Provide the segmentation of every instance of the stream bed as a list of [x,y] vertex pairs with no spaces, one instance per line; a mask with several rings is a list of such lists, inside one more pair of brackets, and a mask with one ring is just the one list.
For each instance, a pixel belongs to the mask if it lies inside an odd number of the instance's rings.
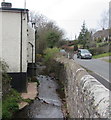
[[61,108],[62,104],[61,100],[58,95],[56,91],[58,87],[57,83],[56,83],[55,79],[48,76],[39,75],[37,78],[37,80],[38,80],[40,84],[38,88],[38,95],[36,99],[28,106],[27,106],[16,114],[14,118],[14,119],[19,118],[32,118],[30,119],[39,118],[64,118],[63,112],[62,112]]

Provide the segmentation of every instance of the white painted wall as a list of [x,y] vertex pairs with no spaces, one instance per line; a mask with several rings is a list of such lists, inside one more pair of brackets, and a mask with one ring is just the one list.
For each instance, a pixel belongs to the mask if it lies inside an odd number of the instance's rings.
[[0,61],[2,57],[2,13],[0,13]]
[[[35,29],[33,28],[32,27],[30,22],[28,25],[28,41],[29,42],[34,45],[33,50],[33,61],[35,64]],[[28,63],[32,63],[32,48],[30,44],[28,42],[28,49],[27,48],[28,52],[27,56],[28,62]]]
[[9,12],[3,12],[2,15],[2,55],[3,53],[2,57],[9,66],[9,71],[7,72],[19,72],[20,70],[20,14]]
[[[23,35],[22,39],[23,43],[22,41],[23,46],[22,51],[22,64],[23,68],[22,66],[22,72],[27,72],[27,44],[28,46],[27,41],[28,41],[27,34],[27,28],[28,30],[27,25],[28,25],[27,18],[27,14],[24,15],[23,13],[23,25],[22,32],[23,30],[22,37]],[[24,19],[25,17],[25,21]]]
[[111,28],[111,0],[109,3],[109,28]]
[[[0,44],[0,49],[0,51],[2,47],[2,57],[9,66],[9,68],[8,72],[20,72],[20,37],[21,33],[20,35],[21,29],[21,14],[20,12],[16,13],[18,12],[11,12],[7,11],[3,12],[0,11],[0,19],[1,21],[1,15],[2,17],[2,22],[0,21],[0,27],[2,23],[2,30],[1,28],[0,30],[0,34],[2,34],[2,39],[0,39],[0,43],[2,42],[2,44]],[[22,73],[23,72],[26,72],[27,70],[27,17],[25,17],[26,19],[24,20],[23,21],[23,53],[22,57],[23,65],[22,63],[23,69]],[[23,17],[24,18],[24,14]]]

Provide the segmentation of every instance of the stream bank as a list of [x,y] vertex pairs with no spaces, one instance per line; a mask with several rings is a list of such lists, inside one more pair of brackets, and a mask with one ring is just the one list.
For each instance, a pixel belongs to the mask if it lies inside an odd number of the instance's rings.
[[40,84],[38,87],[38,95],[36,99],[28,106],[27,106],[17,113],[16,114],[14,117],[14,120],[24,118],[32,118],[30,119],[39,118],[60,118],[64,119],[64,114],[62,110],[62,101],[57,92],[58,87],[59,87],[55,79],[56,78],[50,78],[52,77],[41,75],[39,75],[36,77]]

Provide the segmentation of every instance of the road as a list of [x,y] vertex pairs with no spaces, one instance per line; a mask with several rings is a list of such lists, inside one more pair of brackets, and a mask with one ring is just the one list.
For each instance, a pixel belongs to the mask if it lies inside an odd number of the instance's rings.
[[111,75],[109,74],[110,72],[109,67],[110,69],[111,63],[106,62],[100,59],[78,59],[76,55],[77,54],[75,54],[73,59],[82,66],[91,71],[92,71],[103,78],[104,79],[111,83],[111,80],[108,78],[111,78]]

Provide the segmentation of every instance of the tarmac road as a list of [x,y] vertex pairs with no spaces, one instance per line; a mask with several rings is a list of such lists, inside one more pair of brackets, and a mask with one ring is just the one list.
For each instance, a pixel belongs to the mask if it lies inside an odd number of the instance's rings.
[[76,53],[73,58],[74,60],[75,61],[82,66],[91,71],[92,71],[104,79],[111,83],[111,75],[108,73],[110,73],[110,69],[109,69],[111,65],[111,63],[106,62],[101,59],[78,59]]

